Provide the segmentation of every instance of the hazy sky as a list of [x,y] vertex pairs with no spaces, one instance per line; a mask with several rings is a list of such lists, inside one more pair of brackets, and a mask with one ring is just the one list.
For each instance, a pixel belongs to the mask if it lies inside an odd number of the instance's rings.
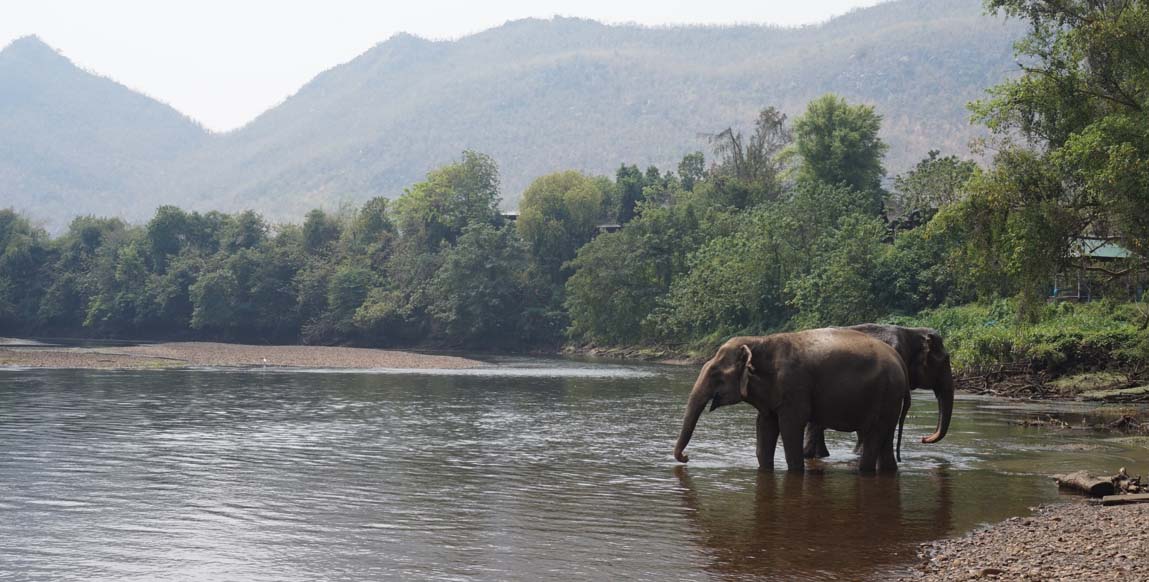
[[690,23],[764,23],[795,25],[819,22],[853,8],[877,4],[882,0],[669,0],[634,2],[619,0],[482,0],[468,1],[418,0],[399,2],[356,0],[320,0],[305,2],[290,0],[1,0],[0,5],[0,47],[19,37],[34,33],[79,65],[168,103],[217,132],[238,127],[287,97],[322,70],[349,60],[399,31],[435,39],[457,38],[520,18],[560,15],[584,17],[612,23],[633,22],[652,25]]

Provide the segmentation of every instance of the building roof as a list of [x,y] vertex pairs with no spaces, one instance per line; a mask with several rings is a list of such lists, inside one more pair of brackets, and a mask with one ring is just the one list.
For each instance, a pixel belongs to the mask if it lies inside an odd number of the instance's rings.
[[1129,258],[1133,255],[1129,250],[1109,239],[1082,237],[1074,240],[1071,247],[1071,254],[1074,256],[1085,256],[1090,258],[1103,259],[1124,259]]

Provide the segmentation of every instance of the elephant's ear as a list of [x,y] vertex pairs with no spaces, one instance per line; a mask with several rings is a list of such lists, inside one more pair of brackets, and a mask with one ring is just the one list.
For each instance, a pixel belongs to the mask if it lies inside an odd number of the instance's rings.
[[743,345],[742,349],[745,360],[740,380],[740,393],[743,400],[748,399],[748,386],[751,374],[754,370],[752,362],[753,353],[748,345]]
[[[927,376],[931,353],[933,351],[934,341],[931,333],[928,332],[918,333],[916,340],[916,348],[913,353],[913,358],[911,362],[906,362],[911,382],[924,380]],[[923,386],[910,386],[911,389],[925,387]]]

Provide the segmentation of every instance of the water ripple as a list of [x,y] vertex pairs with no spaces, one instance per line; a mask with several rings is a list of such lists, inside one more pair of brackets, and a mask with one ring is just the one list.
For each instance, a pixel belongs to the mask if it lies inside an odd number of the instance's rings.
[[1090,448],[1057,446],[1087,437],[1010,426],[1009,416],[1028,413],[981,400],[961,400],[953,431],[943,444],[927,447],[915,441],[933,428],[932,405],[916,403],[908,427],[901,474],[896,478],[860,478],[854,474],[851,435],[829,434],[832,459],[803,480],[758,471],[753,449],[753,410],[735,407],[704,416],[693,444],[690,468],[676,467],[669,455],[692,370],[578,364],[513,373],[389,374],[322,371],[34,371],[0,374],[0,580],[140,580],[173,579],[281,580],[414,578],[435,580],[640,579],[749,579],[785,573],[789,579],[835,579],[909,560],[917,543],[1020,512],[1054,495],[1025,473],[1068,463],[1103,470],[1118,460],[1145,460],[1145,452],[1119,442],[1090,442]]

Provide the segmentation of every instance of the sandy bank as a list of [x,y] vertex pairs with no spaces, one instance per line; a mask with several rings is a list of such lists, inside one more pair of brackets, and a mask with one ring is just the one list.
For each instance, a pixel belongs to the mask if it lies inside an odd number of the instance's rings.
[[478,367],[485,364],[479,361],[453,356],[431,355],[400,351],[357,348],[311,346],[264,346],[202,342],[173,342],[138,346],[107,348],[30,348],[0,347],[0,366],[21,367],[114,369],[142,369],[199,366],[245,367],[256,366],[319,368],[346,368],[457,369]]
[[956,539],[935,541],[922,545],[919,551],[921,561],[911,573],[880,577],[884,580],[910,581],[991,580],[1064,580],[1068,581],[1149,580],[1149,528],[1145,527],[1149,512],[1148,504],[1108,507],[1078,502],[1041,506],[1032,517],[1016,517]]

